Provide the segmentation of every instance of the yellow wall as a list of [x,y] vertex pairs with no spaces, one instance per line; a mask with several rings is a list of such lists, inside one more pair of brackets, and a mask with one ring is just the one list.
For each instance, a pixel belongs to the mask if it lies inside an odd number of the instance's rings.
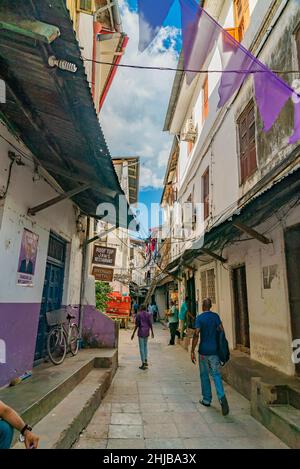
[[68,8],[70,12],[70,15],[74,25],[74,29],[76,29],[77,17],[77,0],[66,0],[67,8]]

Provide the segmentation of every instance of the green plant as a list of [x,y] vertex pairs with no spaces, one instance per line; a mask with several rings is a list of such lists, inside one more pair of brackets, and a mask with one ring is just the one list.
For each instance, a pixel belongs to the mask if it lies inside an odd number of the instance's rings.
[[113,291],[109,284],[105,282],[98,281],[95,285],[96,299],[96,307],[99,311],[103,312],[105,311],[107,306],[107,302],[109,301],[109,294]]

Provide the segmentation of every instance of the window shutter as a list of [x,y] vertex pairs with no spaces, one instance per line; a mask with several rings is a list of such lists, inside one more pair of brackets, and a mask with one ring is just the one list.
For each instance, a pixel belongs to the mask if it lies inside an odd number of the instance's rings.
[[242,114],[238,122],[239,137],[240,147],[240,162],[241,182],[242,184],[254,173],[257,168],[256,148],[255,131],[255,115],[254,104],[252,100],[246,109]]
[[209,216],[209,173],[209,169],[207,169],[202,178],[203,191],[203,195],[204,213],[204,220],[206,220]]
[[203,109],[202,113],[203,117],[203,121],[205,121],[208,115],[209,111],[209,104],[208,81],[208,77],[206,77],[203,88]]
[[298,63],[300,67],[300,28],[299,28],[296,34],[296,42],[298,57]]

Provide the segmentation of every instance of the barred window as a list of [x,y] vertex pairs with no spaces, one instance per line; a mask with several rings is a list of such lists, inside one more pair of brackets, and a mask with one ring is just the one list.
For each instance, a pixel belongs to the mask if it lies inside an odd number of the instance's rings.
[[89,14],[92,10],[92,0],[78,0],[78,9],[84,11],[89,12]]
[[205,271],[201,272],[201,292],[202,300],[209,297],[214,305],[216,302],[216,298],[215,277],[215,273],[214,269],[212,269]]

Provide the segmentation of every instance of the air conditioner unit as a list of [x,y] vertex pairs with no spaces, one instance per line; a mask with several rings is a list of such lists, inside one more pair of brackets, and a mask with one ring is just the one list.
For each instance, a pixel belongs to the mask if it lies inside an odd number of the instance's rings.
[[190,142],[194,142],[196,140],[197,134],[197,130],[194,124],[193,119],[188,119],[187,121],[183,132],[181,138],[182,141]]

